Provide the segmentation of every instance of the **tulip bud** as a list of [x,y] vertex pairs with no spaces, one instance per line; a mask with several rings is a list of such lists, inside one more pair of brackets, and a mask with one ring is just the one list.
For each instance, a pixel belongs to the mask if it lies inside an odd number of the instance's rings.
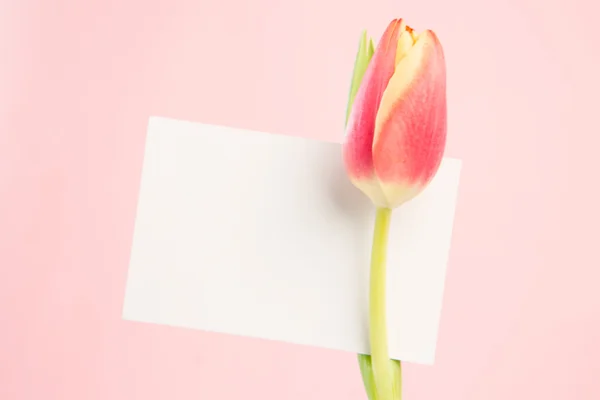
[[399,18],[390,23],[374,51],[350,109],[343,148],[343,156],[346,169],[352,183],[368,196],[377,207],[394,208],[412,199],[424,189],[438,170],[445,148],[447,124],[445,60],[442,47],[436,35],[430,30],[417,34]]

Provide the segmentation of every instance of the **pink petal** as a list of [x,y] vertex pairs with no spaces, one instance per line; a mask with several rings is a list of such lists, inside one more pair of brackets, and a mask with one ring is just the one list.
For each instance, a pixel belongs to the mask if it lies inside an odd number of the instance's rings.
[[[383,185],[386,198],[404,196],[404,199],[390,200],[394,203],[403,202],[415,196],[421,190],[415,190],[415,186],[425,187],[438,170],[445,148],[447,124],[446,87],[446,73],[444,56],[442,46],[434,33],[426,30],[418,38],[414,46],[398,64],[394,75],[390,80],[382,99],[377,117],[373,147],[374,168],[378,179]],[[388,186],[395,185],[396,193],[391,193],[395,189]]]
[[374,174],[372,149],[377,111],[387,84],[394,73],[397,42],[403,24],[401,19],[395,19],[388,26],[376,48],[374,55],[364,76],[359,90],[355,99],[346,130],[346,135],[343,148],[344,160],[348,174],[354,179],[367,179]]

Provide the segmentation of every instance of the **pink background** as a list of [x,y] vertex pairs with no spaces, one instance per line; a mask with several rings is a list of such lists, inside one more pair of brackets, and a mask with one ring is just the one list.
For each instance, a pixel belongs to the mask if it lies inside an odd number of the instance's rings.
[[417,29],[434,28],[446,48],[449,78],[449,141],[446,154],[465,160],[436,361],[433,367],[405,365],[405,400],[600,399],[600,261],[598,243],[600,220],[598,178],[600,64],[598,46],[597,6],[590,0],[427,0],[408,2],[376,0],[188,0],[86,1],[0,0],[0,356],[0,399],[148,399],[366,399],[354,354],[121,321],[121,313],[148,115],[158,115],[259,130],[326,138],[340,138],[351,69],[360,30],[367,27],[377,38],[391,18],[402,15]]

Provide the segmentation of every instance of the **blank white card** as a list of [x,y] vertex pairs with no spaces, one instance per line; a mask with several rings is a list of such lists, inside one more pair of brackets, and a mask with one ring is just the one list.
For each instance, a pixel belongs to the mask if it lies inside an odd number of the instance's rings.
[[[368,199],[348,181],[343,167],[340,144],[272,134],[152,117],[149,123],[123,314],[124,319],[309,345],[358,353],[369,353],[368,317],[369,262],[375,210]],[[446,158],[430,186],[417,198],[393,212],[388,257],[388,331],[390,357],[410,362],[433,364],[460,170],[460,160]]]

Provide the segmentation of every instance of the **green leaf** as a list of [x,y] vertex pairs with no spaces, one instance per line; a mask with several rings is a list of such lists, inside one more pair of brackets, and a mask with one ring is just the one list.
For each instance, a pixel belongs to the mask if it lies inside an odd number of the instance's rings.
[[[365,389],[369,400],[378,400],[373,376],[371,356],[363,354],[358,354],[358,361]],[[393,396],[393,400],[401,400],[402,396],[402,385],[401,362],[397,360],[390,360],[392,371],[394,377]]]
[[375,388],[374,378],[373,378],[371,358],[370,355],[358,354],[358,360],[361,373],[363,380],[364,386],[369,400],[377,400],[377,396]]
[[375,49],[374,43],[372,39],[369,40],[368,57],[369,61],[370,61],[374,53]]
[[373,42],[370,38],[367,44],[367,32],[363,31],[360,38],[359,47],[355,61],[347,107],[346,116],[346,125],[348,120],[356,95],[360,87],[361,82],[374,53],[374,46]]

